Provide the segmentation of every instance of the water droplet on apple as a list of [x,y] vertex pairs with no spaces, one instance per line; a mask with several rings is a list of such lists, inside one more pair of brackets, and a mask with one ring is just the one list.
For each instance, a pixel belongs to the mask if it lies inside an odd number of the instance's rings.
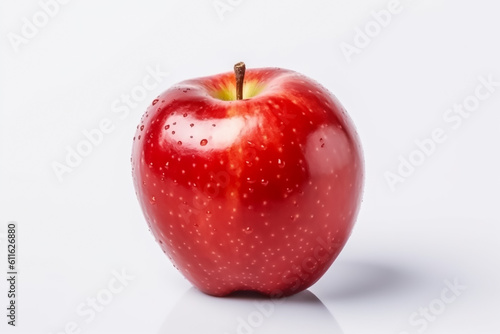
[[192,123],[191,122],[190,127],[194,127],[194,123]]
[[251,167],[253,165],[252,162],[248,161],[245,161],[246,165],[249,167]]
[[187,115],[189,114],[185,113],[184,112],[183,117],[187,117]]
[[144,125],[141,125],[140,130],[143,131],[144,127]]
[[251,234],[253,231],[253,229],[249,227],[246,227],[244,230],[245,233],[247,234]]
[[141,139],[141,135],[139,135],[138,138],[139,141]]
[[152,205],[156,204],[156,200],[155,196],[152,196],[150,200],[150,202]]
[[284,168],[285,166],[285,161],[284,161],[280,159],[278,159],[278,167],[280,168]]
[[200,141],[200,145],[202,146],[206,146],[208,142],[208,140],[207,139],[203,139]]
[[257,181],[256,180],[249,177],[247,177],[246,181],[248,182],[246,183],[253,184]]
[[262,178],[261,183],[263,186],[267,186],[269,182],[268,180],[263,179]]
[[158,99],[154,99],[152,102],[153,107],[159,100]]
[[175,133],[175,131],[172,131],[173,136]]
[[167,125],[163,128],[166,130],[168,130],[170,127],[170,125]]
[[200,226],[196,223],[193,225],[196,227]]
[[182,145],[182,141],[178,141],[177,143],[178,145]]

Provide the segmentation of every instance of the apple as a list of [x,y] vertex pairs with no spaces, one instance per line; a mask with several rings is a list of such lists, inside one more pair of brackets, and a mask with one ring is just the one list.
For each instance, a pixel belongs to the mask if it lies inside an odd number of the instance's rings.
[[244,63],[237,63],[233,72],[184,81],[171,87],[154,100],[143,115],[134,138],[132,154],[132,172],[137,196],[150,229],[163,251],[183,275],[201,291],[213,296],[223,296],[238,291],[253,291],[273,297],[288,296],[310,287],[324,274],[341,251],[350,235],[359,209],[362,194],[364,167],[360,142],[352,121],[336,98],[318,83],[294,71],[277,68],[245,69]]

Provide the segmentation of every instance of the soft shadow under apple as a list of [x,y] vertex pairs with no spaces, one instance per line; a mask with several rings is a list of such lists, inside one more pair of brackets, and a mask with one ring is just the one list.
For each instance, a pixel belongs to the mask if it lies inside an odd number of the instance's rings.
[[418,288],[423,284],[421,275],[395,264],[385,263],[373,263],[361,261],[354,261],[350,262],[341,262],[335,263],[332,267],[316,285],[314,290],[321,295],[324,300],[327,299],[339,301],[345,299],[370,298],[376,295],[389,296],[414,290]]

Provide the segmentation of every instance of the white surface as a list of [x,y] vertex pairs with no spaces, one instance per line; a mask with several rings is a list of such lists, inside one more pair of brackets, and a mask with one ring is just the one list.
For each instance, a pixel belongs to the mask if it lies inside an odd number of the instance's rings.
[[[60,333],[74,325],[82,333],[180,333],[197,326],[204,333],[237,333],[238,318],[245,319],[257,310],[252,299],[217,300],[197,293],[174,269],[149,234],[132,187],[129,162],[131,141],[136,125],[147,104],[165,88],[183,79],[229,71],[234,63],[243,59],[249,67],[279,66],[302,72],[326,86],[339,98],[355,122],[363,142],[366,161],[366,187],[363,206],[351,240],[329,272],[309,291],[279,305],[255,332],[305,333],[303,321],[309,323],[314,333],[498,333],[500,236],[499,192],[500,86],[456,129],[442,119],[448,108],[467,99],[480,83],[479,76],[500,81],[499,6],[495,1],[401,0],[400,11],[389,24],[348,62],[340,48],[343,42],[352,43],[357,29],[373,23],[372,11],[387,8],[390,1],[232,1],[234,9],[219,17],[211,1],[72,1],[64,5],[35,36],[15,52],[7,36],[20,33],[24,17],[30,18],[42,8],[36,0],[22,1],[3,1],[0,5],[0,229],[0,268],[6,268],[5,229],[8,220],[19,223],[19,308],[17,328],[8,327],[2,310],[0,328],[1,333]],[[398,156],[408,157],[416,148],[414,141],[429,137],[437,127],[448,137],[404,183],[391,190],[383,174],[398,169]],[[114,127],[82,162],[60,182],[51,168],[53,161],[63,162],[67,146],[74,147],[85,138],[81,131],[94,129],[107,117]],[[148,74],[147,67],[170,73],[135,106],[114,114],[112,104],[135,89]],[[87,301],[97,296],[113,298],[93,318]],[[122,270],[134,277],[111,296],[108,290],[119,285],[113,277]],[[441,314],[423,321],[418,313],[431,305]],[[0,281],[0,309],[5,310],[7,285],[3,277]],[[454,294],[443,290],[456,281],[466,288]]]

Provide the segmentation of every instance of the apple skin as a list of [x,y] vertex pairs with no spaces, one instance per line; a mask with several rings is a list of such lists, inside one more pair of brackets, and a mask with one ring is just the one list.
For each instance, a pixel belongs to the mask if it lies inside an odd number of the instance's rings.
[[308,288],[324,274],[341,251],[351,233],[361,202],[364,168],[360,142],[352,121],[336,98],[318,83],[296,72],[277,68],[263,68],[246,70],[243,100],[235,100],[235,74],[227,73],[180,82],[163,93],[149,106],[137,128],[132,151],[132,172],[137,196],[150,229],[162,249],[181,273],[198,289],[210,295],[223,296],[236,291],[254,291],[274,297],[287,296]]

